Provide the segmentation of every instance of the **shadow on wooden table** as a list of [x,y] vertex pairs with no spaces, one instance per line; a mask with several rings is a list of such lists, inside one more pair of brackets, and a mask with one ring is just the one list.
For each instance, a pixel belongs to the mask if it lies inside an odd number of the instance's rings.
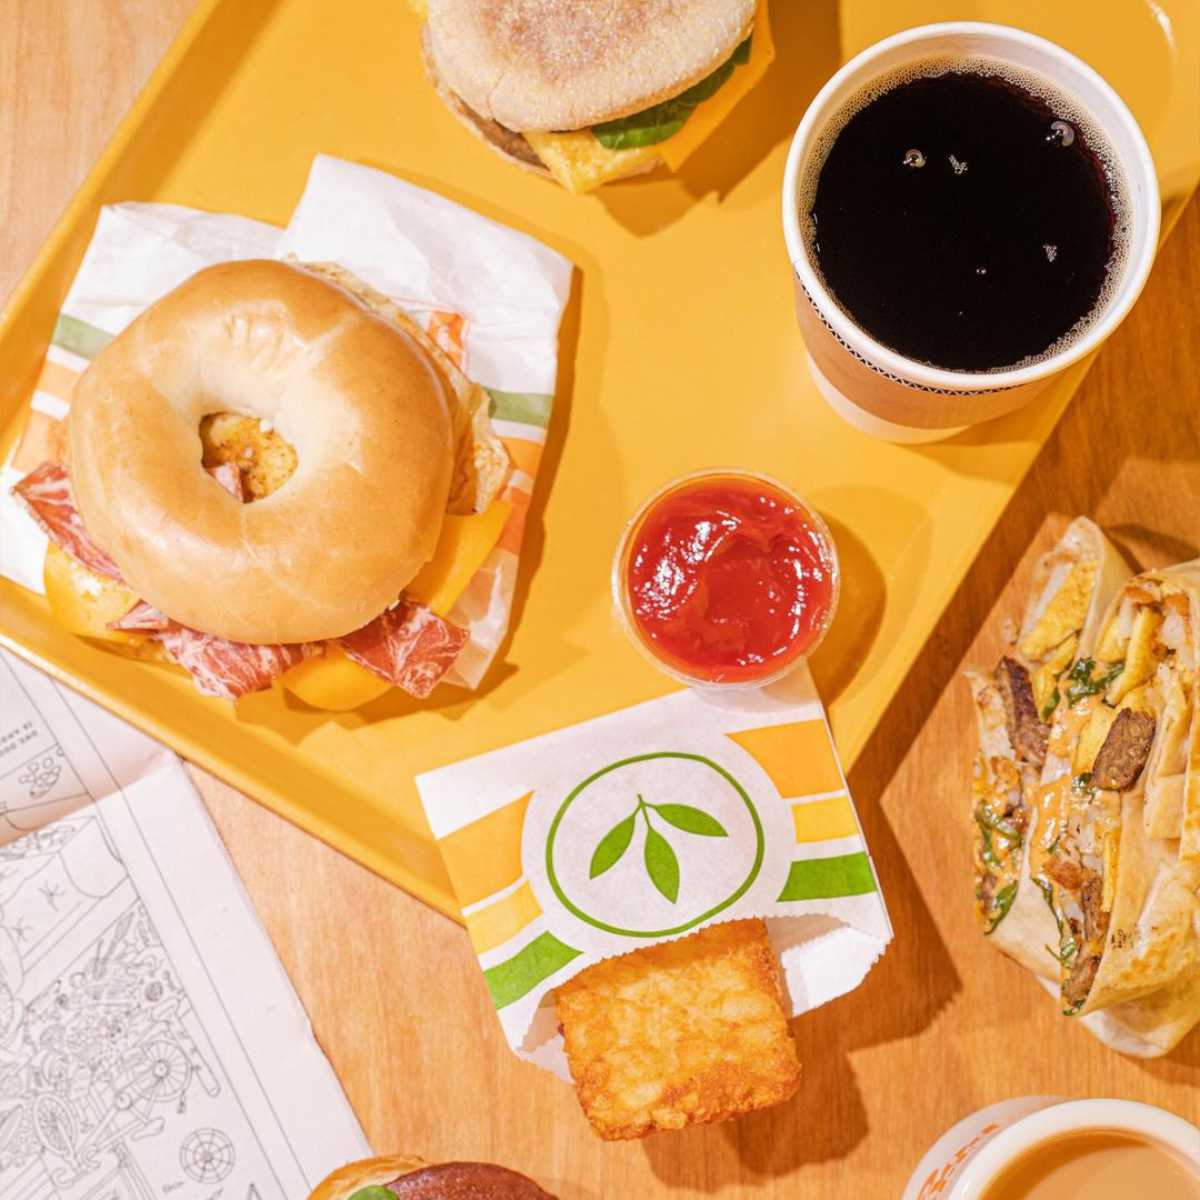
[[851,776],[851,786],[897,936],[858,990],[797,1019],[793,1024],[803,1075],[800,1093],[789,1103],[721,1126],[696,1129],[647,1140],[643,1149],[656,1176],[668,1186],[716,1191],[754,1178],[788,1176],[808,1165],[846,1157],[869,1133],[867,1118],[851,1060],[855,1051],[912,1038],[928,1027],[960,988],[960,980],[879,800],[890,773],[886,757],[868,747]]
[[[636,236],[650,236],[678,220],[701,198],[713,192],[723,200],[777,145],[791,138],[811,99],[840,64],[840,48],[837,0],[812,0],[804,4],[781,0],[773,5],[770,13],[776,58],[763,80],[738,105],[721,125],[674,175],[661,168],[652,176],[608,185],[598,193],[609,213]],[[769,186],[777,191],[782,179],[771,176]]]
[[[1200,536],[1194,517],[1200,497],[1200,417],[1193,380],[1180,376],[1180,363],[1169,348],[1189,345],[1200,318],[1200,300],[1184,286],[1187,263],[1200,253],[1200,225],[1184,222],[1164,250],[1146,297],[1114,337],[1164,348],[1156,358],[1131,352],[1103,354],[974,563],[849,777],[897,933],[896,941],[858,991],[798,1020],[794,1025],[806,1076],[794,1102],[726,1126],[649,1140],[644,1150],[656,1175],[666,1184],[716,1190],[758,1176],[783,1176],[810,1164],[844,1157],[868,1134],[866,1113],[850,1058],[858,1049],[911,1037],[928,1027],[960,988],[960,980],[923,897],[906,861],[884,808],[884,793],[943,692],[955,684],[965,655],[1013,573],[1029,568],[1034,539],[1042,549],[1076,512],[1092,515],[1137,567],[1159,565],[1194,557]],[[1193,1082],[1200,1067],[1200,1036],[1193,1034],[1169,1057],[1136,1064],[1154,1078],[1175,1083]],[[1145,495],[1145,470],[1138,461],[1154,462],[1154,497]],[[970,730],[962,731],[963,780],[972,747]],[[932,803],[929,820],[939,819]]]
[[[837,547],[842,580],[853,580],[853,586],[842,589],[835,619],[825,640],[814,654],[808,666],[827,710],[859,672],[878,636],[886,602],[886,582],[878,564],[865,544],[845,524],[822,512]],[[827,493],[818,493],[812,501],[820,507]]]
[[[1158,566],[1196,556],[1200,530],[1194,515],[1200,505],[1200,415],[1194,379],[1180,376],[1180,363],[1169,349],[1189,345],[1200,325],[1200,297],[1187,287],[1189,264],[1200,256],[1200,222],[1184,220],[1166,245],[1142,300],[1115,336],[1108,352],[1101,355],[954,594],[851,775],[854,794],[864,817],[895,773],[943,691],[954,683],[968,648],[1036,540],[1038,551],[1049,547],[1049,537],[1040,538],[1049,515],[1056,514],[1055,535],[1075,514],[1087,514],[1101,524],[1135,567]],[[1145,474],[1135,475],[1133,467],[1145,461],[1154,463],[1154,497],[1145,495]],[[1162,346],[1162,354],[1149,357],[1130,348]],[[963,755],[969,759],[972,738],[964,730]],[[1121,487],[1125,473],[1135,476],[1130,486]],[[1123,352],[1115,352],[1121,341],[1130,343]]]

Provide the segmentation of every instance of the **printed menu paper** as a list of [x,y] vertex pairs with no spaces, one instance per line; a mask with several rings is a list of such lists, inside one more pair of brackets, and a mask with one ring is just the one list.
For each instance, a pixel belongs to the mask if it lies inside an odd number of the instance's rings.
[[740,692],[726,703],[686,690],[419,776],[417,783],[426,814],[449,872],[503,1028],[512,1050],[566,1076],[566,1066],[552,1005],[553,990],[594,961],[685,935],[711,923],[763,916],[780,960],[793,1016],[857,988],[892,937],[887,911],[819,700],[805,669],[770,690]]
[[335,1166],[371,1154],[357,1120],[312,1035],[305,1013],[180,762],[172,753],[14,658],[0,652],[0,1200],[300,1200]]

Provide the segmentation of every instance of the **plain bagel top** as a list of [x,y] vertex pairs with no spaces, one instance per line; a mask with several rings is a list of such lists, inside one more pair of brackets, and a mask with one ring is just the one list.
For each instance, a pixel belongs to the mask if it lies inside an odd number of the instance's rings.
[[679,94],[725,62],[751,30],[758,0],[427,0],[430,50],[440,76],[475,112],[516,132],[573,130],[640,111]]
[[[73,497],[91,537],[114,559],[132,591],[183,625],[235,641],[259,643],[320,641],[357,630],[389,607],[432,555],[441,531],[453,467],[452,423],[443,381],[417,341],[343,290],[299,268],[275,261],[251,260],[205,268],[149,308],[94,360],[76,386],[69,415],[69,470]],[[297,469],[277,491],[252,503],[241,503],[204,472],[199,427],[205,414],[229,411],[269,421],[297,451]]]

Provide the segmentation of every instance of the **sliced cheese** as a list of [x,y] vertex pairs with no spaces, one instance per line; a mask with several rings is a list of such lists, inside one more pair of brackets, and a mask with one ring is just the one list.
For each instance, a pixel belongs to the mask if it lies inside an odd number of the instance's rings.
[[[512,510],[512,504],[498,499],[483,513],[446,517],[434,556],[404,591],[407,595],[423,603],[440,615],[448,613],[498,541]],[[284,687],[299,699],[315,708],[333,711],[344,711],[356,708],[377,698],[391,689],[389,683],[347,657],[337,646],[329,644],[322,655],[309,658],[286,673],[282,681]]]
[[428,0],[408,0],[409,6],[418,18],[423,21],[428,19]]
[[610,150],[601,145],[589,129],[563,133],[525,132],[524,136],[553,177],[570,192],[580,194],[591,191],[605,183],[632,174],[661,159],[661,145],[622,150]]
[[736,69],[730,79],[715,95],[698,107],[680,132],[657,147],[664,162],[673,171],[678,170],[684,162],[732,112],[735,107],[764,77],[775,56],[775,52],[768,15],[768,0],[760,0],[753,28],[750,61]]
[[449,515],[445,518],[441,535],[433,557],[405,589],[406,594],[423,603],[438,615],[446,616],[500,538],[512,508],[509,502],[496,499],[484,513],[459,516]]
[[127,656],[152,661],[171,662],[161,645],[143,634],[109,629],[107,623],[120,619],[137,600],[136,595],[112,579],[93,572],[56,544],[49,542],[44,562],[43,579],[47,600],[57,623],[70,632],[106,643]]
[[622,150],[609,150],[598,141],[590,129],[563,133],[523,132],[526,139],[558,182],[573,193],[587,192],[609,181],[627,176],[660,160],[676,171],[763,77],[774,58],[774,45],[771,37],[767,0],[760,0],[753,28],[750,61],[735,69],[731,77],[714,96],[697,107],[681,130],[671,138],[652,146]]
[[137,595],[113,579],[93,572],[52,541],[47,547],[43,571],[43,582],[48,602],[58,624],[70,632],[91,638],[130,645],[136,645],[146,640],[144,636],[108,628],[109,623],[119,620],[136,603]]
[[306,659],[289,670],[282,678],[282,685],[300,700],[312,707],[328,711],[349,711],[380,697],[392,689],[389,682],[350,659],[335,644],[327,644],[323,654]]

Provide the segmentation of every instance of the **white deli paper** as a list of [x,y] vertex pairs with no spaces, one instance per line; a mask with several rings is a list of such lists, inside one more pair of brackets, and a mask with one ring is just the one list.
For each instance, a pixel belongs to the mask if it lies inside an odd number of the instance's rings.
[[552,991],[591,963],[723,921],[763,916],[778,954],[794,1016],[857,988],[893,936],[888,915],[819,701],[806,670],[777,686],[720,702],[686,690],[417,777],[424,809],[455,887],[508,1042],[515,1052],[565,1076],[566,1065],[552,1005]]
[[[314,160],[306,188],[286,230],[229,214],[214,214],[172,205],[124,203],[102,209],[96,230],[67,296],[47,356],[61,392],[63,379],[81,373],[99,350],[150,305],[199,270],[220,262],[250,258],[293,258],[303,263],[337,263],[404,308],[472,380],[490,392],[495,431],[528,467],[538,461],[545,439],[556,381],[558,329],[570,290],[571,263],[532,238],[381,171],[321,155]],[[518,565],[516,551],[534,480],[531,469],[513,469],[501,496],[513,506],[511,536],[503,536],[447,617],[470,636],[447,681],[475,688],[504,640]],[[0,470],[0,574],[41,594],[45,537],[8,490],[37,463],[19,461],[18,455]],[[67,415],[69,398],[39,386],[30,400],[34,413],[57,421]]]
[[300,1200],[328,1171],[371,1152],[346,1098],[312,1035],[305,1013],[179,760],[168,750],[8,655],[0,652],[0,1199],[5,1200],[215,1200]]

